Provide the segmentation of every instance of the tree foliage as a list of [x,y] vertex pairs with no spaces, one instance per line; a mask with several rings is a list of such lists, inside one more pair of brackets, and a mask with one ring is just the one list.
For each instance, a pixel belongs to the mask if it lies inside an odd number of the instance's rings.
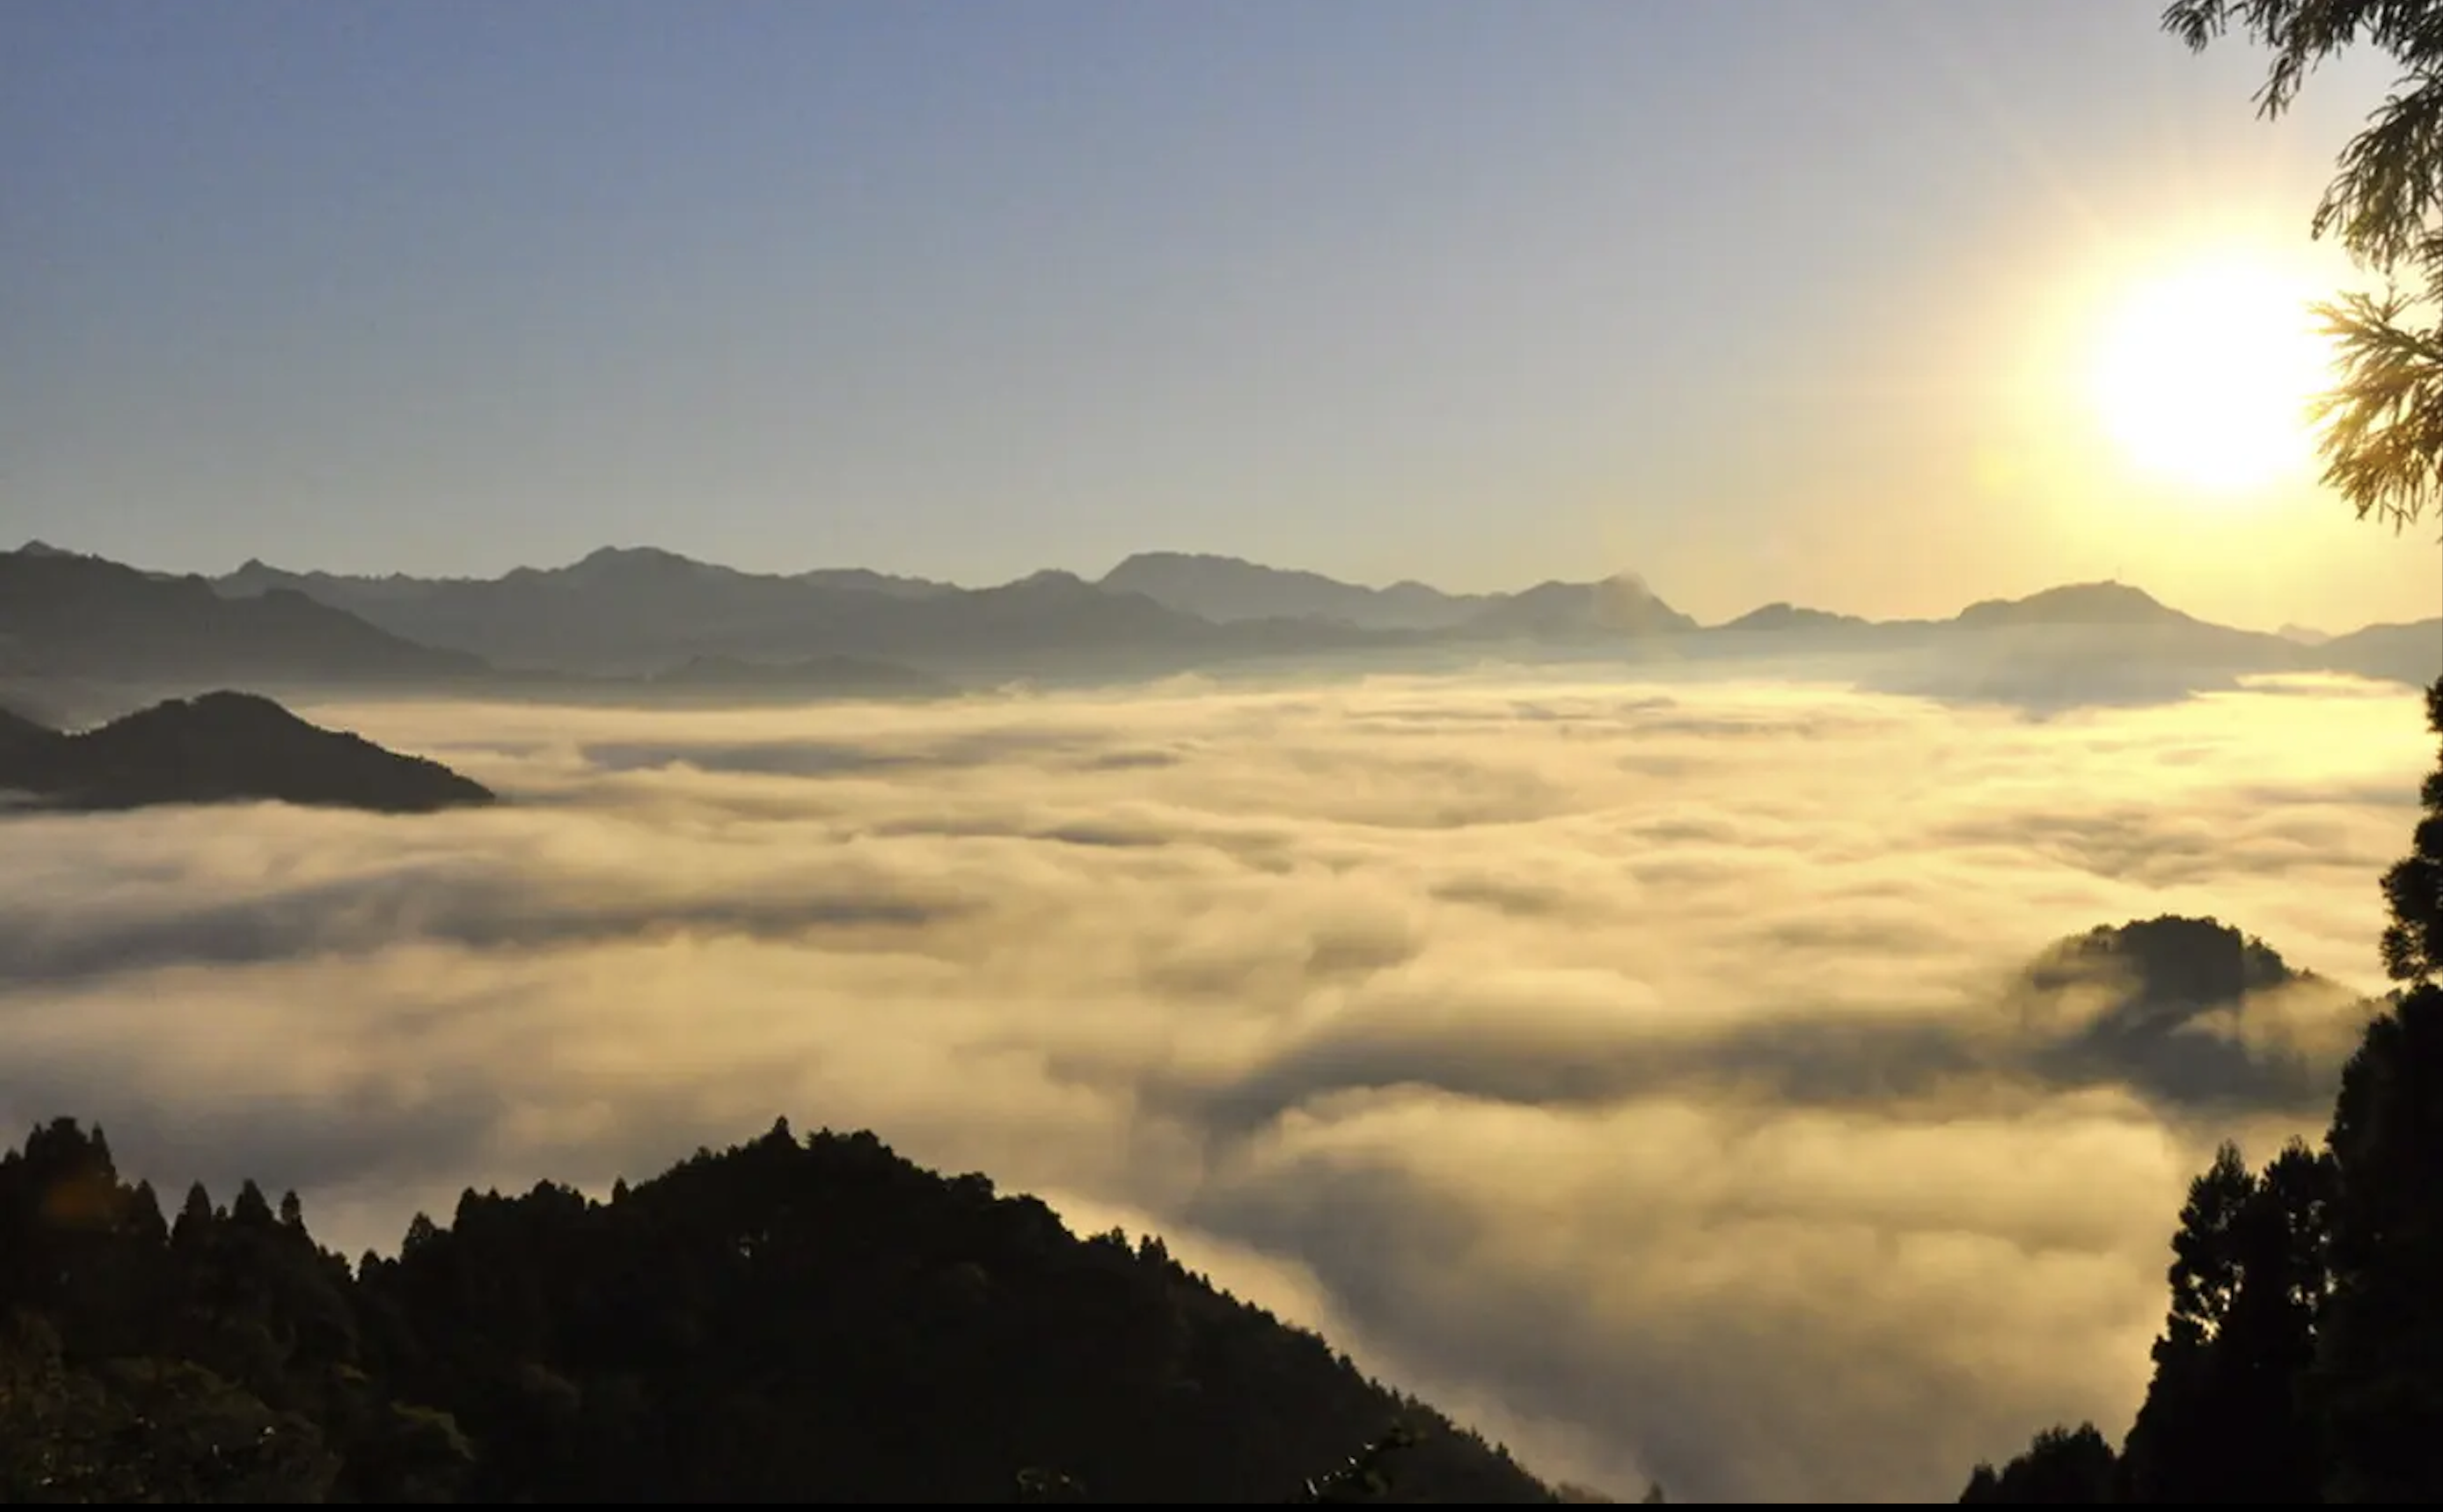
[[[2192,1185],[2170,1248],[2169,1304],[2148,1392],[2119,1454],[2080,1433],[2050,1429],[2000,1471],[1980,1464],[1960,1500],[1972,1502],[2443,1502],[2443,756],[2421,788],[2425,810],[2414,831],[2412,855],[2387,872],[2381,887],[2392,916],[2382,953],[2394,976],[2407,983],[2374,1012],[2342,1076],[2322,1150],[2294,1141],[2259,1172],[2228,1143]],[[2443,682],[2428,694],[2429,729],[2443,738]],[[2099,1448],[2112,1459],[2103,1493],[2094,1491]]]
[[2088,1504],[2110,1501],[2117,1466],[2114,1451],[2092,1424],[2084,1423],[2074,1430],[2057,1426],[2038,1432],[2029,1449],[1998,1470],[1989,1465],[1978,1465],[1959,1501],[1971,1504]]
[[[2388,975],[2397,981],[2423,983],[2443,972],[2443,770],[2428,776],[2421,789],[2421,816],[2414,830],[2411,854],[2394,865],[2383,877],[2382,887],[2391,920],[2382,936],[2382,956]],[[2427,690],[2427,715],[2430,731],[2443,737],[2443,682]]]
[[2361,45],[2387,54],[2399,70],[2397,84],[2338,155],[2336,173],[2310,217],[2311,235],[2331,238],[2387,283],[2383,293],[2348,292],[2316,308],[2338,349],[2340,382],[2317,406],[2325,481],[2357,509],[2403,529],[2443,498],[2443,7],[2433,0],[2175,0],[2162,14],[2164,27],[2199,51],[2234,30],[2271,53],[2265,82],[2254,96],[2261,115],[2272,118],[2290,107],[2316,66]]
[[748,1145],[696,1157],[602,1203],[547,1181],[520,1196],[467,1192],[447,1225],[419,1214],[398,1257],[351,1266],[313,1243],[301,1203],[246,1183],[226,1211],[194,1188],[172,1229],[149,1188],[121,1181],[102,1135],[61,1120],[0,1158],[0,1501],[1459,1501],[1510,1503],[1553,1499],[1504,1452],[1366,1377],[1320,1339],[1216,1291],[1150,1239],[1075,1238],[1039,1201],[1000,1196],[982,1175],[944,1179],[903,1161],[871,1135],[794,1138],[783,1123]]

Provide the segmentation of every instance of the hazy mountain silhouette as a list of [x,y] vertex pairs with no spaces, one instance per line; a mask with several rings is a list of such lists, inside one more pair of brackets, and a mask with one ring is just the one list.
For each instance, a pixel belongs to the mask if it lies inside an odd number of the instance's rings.
[[0,1169],[0,1502],[993,1503],[1013,1501],[1550,1503],[1554,1496],[1501,1449],[1365,1375],[1323,1339],[1217,1290],[1151,1238],[1075,1237],[1040,1200],[1000,1194],[981,1174],[946,1178],[906,1161],[871,1134],[794,1137],[783,1122],[748,1145],[698,1155],[602,1200],[546,1181],[517,1196],[466,1192],[446,1226],[417,1215],[394,1260],[368,1254],[358,1266],[316,1245],[293,1194],[275,1205],[249,1180],[225,1208],[194,1186],[172,1221],[149,1186],[121,1180],[103,1135],[61,1120],[35,1128]]
[[413,643],[347,612],[294,592],[275,592],[246,600],[223,597],[203,577],[161,577],[98,557],[36,547],[0,555],[0,634],[17,676],[250,683],[318,680],[365,683],[458,679],[484,673],[481,658]]
[[1785,601],[1768,604],[1713,628],[1726,630],[1780,633],[1842,633],[1875,628],[1872,623],[1861,617],[1800,607]]
[[1978,632],[2053,631],[2088,632],[2060,639],[2056,644],[2111,648],[2122,658],[2145,655],[2243,669],[2283,669],[2303,665],[2302,647],[2276,635],[2210,623],[2165,605],[2140,589],[2114,581],[2058,586],[2017,599],[1995,599],[1974,603],[1946,624],[1952,630]]
[[321,730],[263,697],[220,691],[191,700],[167,701],[84,732],[56,733],[19,717],[0,713],[0,793],[22,794],[21,803],[52,810],[118,810],[154,805],[264,800],[396,812],[422,812],[493,801],[487,789],[434,761],[392,753],[356,735]]
[[1168,608],[1220,623],[1264,619],[1330,619],[1367,628],[1422,630],[1451,628],[1465,622],[1494,601],[1491,594],[1452,594],[1410,579],[1380,589],[1348,583],[1311,572],[1273,568],[1220,555],[1156,552],[1130,556],[1099,580],[1099,587],[1111,592],[1141,593]]
[[2018,599],[1994,599],[1976,602],[1960,610],[1953,623],[1965,628],[2040,624],[2122,625],[2203,624],[2193,617],[2165,606],[2141,590],[2116,582],[2093,582],[2054,587]]
[[291,574],[251,560],[214,585],[225,595],[238,598],[284,588],[310,594],[413,640],[477,654],[505,666],[565,671],[641,673],[695,654],[719,654],[770,660],[817,651],[787,633],[792,623],[841,593],[889,597],[867,588],[842,589],[716,566],[652,548],[602,548],[563,568],[518,568],[499,578],[348,577],[322,574]]
[[1469,636],[1559,640],[1593,637],[1666,635],[1696,629],[1696,621],[1670,607],[1633,574],[1621,574],[1592,583],[1548,582],[1493,602],[1469,618],[1460,629]]
[[2212,624],[2164,605],[2140,590],[2116,582],[2060,586],[2017,599],[1981,600],[1946,621],[1885,622],[1838,634],[1791,637],[1799,649],[1823,650],[1869,648],[1896,653],[1866,667],[1860,681],[1882,691],[2012,707],[2037,715],[2098,705],[2139,706],[2175,701],[2203,691],[2233,689],[2248,676],[2308,669],[2319,665],[2318,653],[2271,634]]
[[1351,628],[1277,621],[1221,626],[1131,592],[1106,592],[1069,573],[1043,572],[994,588],[968,589],[848,570],[783,575],[749,574],[652,549],[605,549],[563,569],[518,569],[497,579],[358,579],[280,573],[256,561],[218,582],[218,591],[234,598],[272,584],[320,595],[404,638],[480,654],[503,665],[597,673],[647,673],[699,656],[771,664],[840,657],[911,661],[932,670],[1020,671],[1071,663],[1122,669],[1173,666],[1206,657],[1346,647],[1363,640]]
[[[411,601],[492,580],[474,578],[421,578],[404,574],[363,575],[285,571],[252,557],[234,572],[213,581],[217,589],[233,596],[253,596],[277,588],[293,589],[335,605],[353,595],[368,600]],[[640,567],[648,572],[694,570],[692,575],[722,579],[759,575],[692,560],[659,549],[604,547],[568,567],[545,570],[519,569],[506,575],[579,582],[611,576]],[[781,575],[781,580],[872,592],[899,597],[924,597],[955,591],[954,585],[861,569],[830,569]]]
[[2339,1062],[2319,1065],[2310,1047],[2340,1037],[2324,1031],[2344,1022],[2356,1029],[2358,994],[2313,974],[2295,970],[2267,944],[2213,919],[2167,916],[2096,930],[2057,943],[2028,967],[2012,998],[2018,1010],[2048,1043],[2035,1061],[2048,1079],[2061,1084],[2121,1084],[2173,1103],[2195,1106],[2221,1103],[2253,1108],[2312,1102],[2330,1097]]
[[216,618],[196,593],[197,579],[150,574],[35,543],[1,562],[0,684],[73,673],[127,680],[296,683],[472,677],[489,664],[522,670],[495,683],[505,693],[549,695],[548,677],[632,679],[634,686],[570,686],[568,696],[615,697],[693,691],[915,694],[927,677],[1122,678],[1263,658],[1311,658],[1360,665],[1368,657],[1465,650],[1486,642],[1580,649],[1634,642],[1705,655],[1926,652],[1935,660],[1883,669],[1871,681],[1887,690],[2043,707],[2161,701],[2254,673],[2323,668],[2414,683],[2443,669],[2443,624],[2369,628],[2321,645],[2201,621],[2122,583],[2082,583],[1971,604],[1951,619],[1878,621],[1777,602],[1704,630],[1630,574],[1589,583],[1547,582],[1515,593],[1453,594],[1409,581],[1380,590],[1219,556],[1148,552],[1126,558],[1098,583],[1053,570],[981,590],[845,568],[784,574],[745,573],[652,548],[604,548],[564,567],[477,579],[290,573],[252,560],[211,586],[230,610]]
[[2365,677],[2425,686],[2443,675],[2443,618],[2405,624],[2377,624],[2330,639],[2313,652],[2318,666]]

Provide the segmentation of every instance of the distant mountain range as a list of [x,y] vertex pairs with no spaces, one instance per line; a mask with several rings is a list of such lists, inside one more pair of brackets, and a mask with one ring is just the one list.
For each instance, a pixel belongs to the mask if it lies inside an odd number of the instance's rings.
[[1460,627],[1490,607],[1499,595],[1450,594],[1418,582],[1405,581],[1381,589],[1350,584],[1313,573],[1264,567],[1228,556],[1161,552],[1132,555],[1100,579],[1099,586],[1110,592],[1140,593],[1174,610],[1218,623],[1266,618],[1338,620],[1365,629],[1436,630]]
[[395,754],[355,735],[320,729],[261,696],[221,691],[190,700],[165,701],[84,732],[64,734],[0,708],[0,808],[83,811],[119,810],[157,805],[261,800],[407,813],[490,803],[489,790],[434,761]]
[[0,556],[0,668],[52,677],[117,679],[139,669],[146,678],[201,682],[330,678],[354,682],[432,681],[465,677],[486,670],[480,656],[412,643],[340,607],[285,588],[243,598],[221,594],[201,577],[166,577],[95,557],[60,552],[36,545]]
[[156,574],[37,544],[0,556],[0,685],[83,680],[276,687],[328,683],[472,686],[547,697],[922,696],[982,681],[1021,677],[1098,680],[1280,659],[1438,665],[1501,650],[1539,657],[1804,655],[1993,645],[2017,658],[2008,675],[2078,676],[2143,660],[2226,672],[2336,670],[2422,684],[2443,673],[2443,621],[2368,628],[2312,645],[2312,631],[2268,634],[2205,623],[2118,582],[2066,585],[2017,599],[1978,601],[1947,620],[1874,621],[1781,602],[1703,628],[1629,574],[1589,582],[1548,582],[1512,593],[1453,594],[1412,581],[1376,589],[1221,556],[1155,552],[1129,557],[1097,582],[1054,571],[982,589],[850,569],[780,574],[743,572],[649,548],[603,548],[564,568],[516,570],[495,579],[359,576],[285,571],[254,559],[220,579]]

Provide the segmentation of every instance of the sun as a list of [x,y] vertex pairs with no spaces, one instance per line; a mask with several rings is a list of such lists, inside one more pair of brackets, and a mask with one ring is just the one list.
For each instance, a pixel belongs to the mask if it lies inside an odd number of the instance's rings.
[[2103,427],[2136,467],[2198,491],[2226,496],[2253,490],[2304,469],[2314,455],[2308,405],[2332,383],[2330,352],[2307,306],[2317,291],[2304,281],[2241,262],[2201,265],[2134,285],[2108,321],[2095,360],[2093,396]]

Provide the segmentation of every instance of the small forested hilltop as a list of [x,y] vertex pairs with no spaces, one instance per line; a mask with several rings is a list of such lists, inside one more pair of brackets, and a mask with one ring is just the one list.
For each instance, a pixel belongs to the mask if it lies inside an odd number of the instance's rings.
[[[2400,984],[2375,1011],[2344,1070],[2322,1148],[2294,1140],[2259,1171],[2229,1143],[2193,1183],[2170,1245],[2169,1304],[2147,1394],[2118,1452],[2091,1424],[2047,1430],[2004,1466],[1977,1466],[1960,1500],[1970,1503],[2443,1502],[2443,756],[2424,781],[2412,849],[2381,880],[2392,919],[2381,942],[2387,972]],[[2443,682],[2427,692],[2428,727],[2443,738]]]
[[982,1175],[945,1178],[905,1161],[870,1134],[793,1137],[784,1123],[745,1146],[697,1156],[604,1202],[547,1182],[520,1196],[467,1193],[447,1227],[417,1217],[395,1261],[367,1255],[357,1267],[314,1243],[293,1195],[275,1206],[250,1182],[223,1209],[194,1188],[171,1222],[149,1186],[121,1181],[102,1132],[58,1120],[0,1159],[0,1501],[1251,1501],[1538,1502],[1553,1496],[1500,1449],[1368,1379],[1320,1339],[1227,1296],[1171,1260],[1158,1239],[1075,1238],[1040,1201],[1000,1196]]

